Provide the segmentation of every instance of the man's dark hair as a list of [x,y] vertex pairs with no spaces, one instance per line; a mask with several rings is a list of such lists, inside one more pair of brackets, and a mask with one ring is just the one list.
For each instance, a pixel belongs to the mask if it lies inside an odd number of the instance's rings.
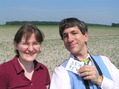
[[77,26],[83,35],[88,32],[88,29],[86,23],[77,19],[78,18],[68,18],[64,19],[60,22],[59,27],[59,32],[62,39],[63,39],[63,33],[65,29],[72,27],[76,27]]

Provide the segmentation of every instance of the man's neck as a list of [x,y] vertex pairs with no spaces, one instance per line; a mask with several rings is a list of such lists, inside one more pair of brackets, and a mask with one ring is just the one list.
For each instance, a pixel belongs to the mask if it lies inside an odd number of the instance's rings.
[[84,53],[86,54],[82,54],[74,55],[74,58],[75,56],[78,60],[82,61],[80,60],[86,60],[84,59],[88,58],[88,53]]

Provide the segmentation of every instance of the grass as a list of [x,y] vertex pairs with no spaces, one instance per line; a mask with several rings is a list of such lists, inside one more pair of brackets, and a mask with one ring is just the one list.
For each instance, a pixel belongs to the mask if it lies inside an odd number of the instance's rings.
[[[118,61],[119,55],[119,45],[118,47],[119,41],[119,28],[113,27],[89,27],[89,37],[88,48],[90,53],[96,55],[102,55],[107,56],[119,69],[119,59]],[[65,48],[61,39],[59,35],[58,26],[38,26],[38,28],[44,32],[45,36],[45,40],[42,45],[42,51],[40,55],[38,56],[37,60],[42,63],[46,65],[48,68],[50,72],[51,75],[55,67],[59,65],[62,62],[68,58],[69,53]],[[0,37],[1,35],[0,42],[0,64],[13,58],[13,56],[15,56],[13,43],[13,39],[16,32],[19,28],[21,26],[0,26]]]

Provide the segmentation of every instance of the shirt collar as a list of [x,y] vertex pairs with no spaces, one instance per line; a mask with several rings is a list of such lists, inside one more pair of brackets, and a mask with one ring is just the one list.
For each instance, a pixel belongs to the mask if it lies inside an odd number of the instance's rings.
[[13,63],[17,73],[22,73],[20,72],[24,71],[19,62],[18,63],[18,58],[19,57],[15,56],[12,61]]
[[[15,56],[12,61],[17,73],[20,73],[24,71],[24,69],[23,69],[18,61],[18,57],[16,56]],[[34,71],[35,70],[36,71],[40,69],[43,69],[43,67],[41,63],[39,63],[35,60],[33,61],[35,65]]]
[[36,71],[40,69],[44,69],[43,68],[42,64],[35,60],[33,61],[35,66],[34,70]]
[[[71,54],[70,54],[68,59],[71,59],[69,58],[82,62],[80,60],[75,57]],[[90,60],[88,64],[91,65],[92,65],[92,59],[89,53],[87,57],[87,58],[91,59]]]
[[[70,54],[68,59],[73,58],[75,60],[81,61],[80,60],[76,58],[76,57],[71,54]],[[87,58],[85,59],[90,58],[90,60],[92,60],[90,56],[90,54],[88,54]]]

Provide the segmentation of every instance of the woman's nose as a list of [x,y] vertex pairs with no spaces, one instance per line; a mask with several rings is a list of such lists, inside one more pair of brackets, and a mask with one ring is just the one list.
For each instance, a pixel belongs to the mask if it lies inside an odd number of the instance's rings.
[[33,45],[29,45],[28,48],[29,51],[33,51],[34,49]]

